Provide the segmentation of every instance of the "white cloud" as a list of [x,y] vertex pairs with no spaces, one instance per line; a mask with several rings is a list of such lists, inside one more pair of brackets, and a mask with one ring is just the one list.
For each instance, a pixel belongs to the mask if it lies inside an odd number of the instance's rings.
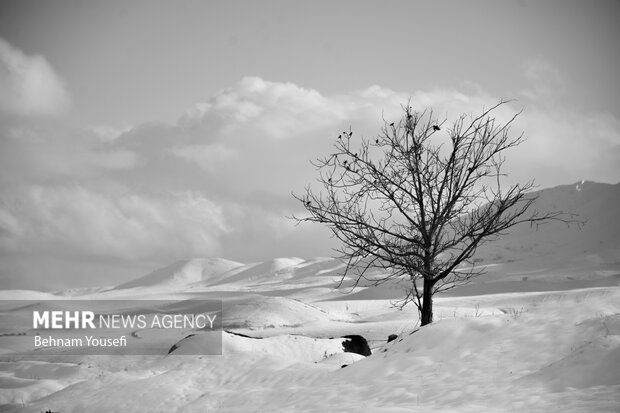
[[192,145],[173,147],[170,151],[178,157],[187,160],[196,164],[202,168],[212,171],[216,168],[219,168],[223,162],[233,162],[238,159],[238,155],[237,151],[222,144],[207,144],[205,145]]
[[345,114],[341,103],[325,97],[315,90],[303,88],[291,83],[269,82],[257,77],[246,77],[230,88],[222,90],[207,102],[199,104],[187,112],[181,123],[193,123],[198,122],[221,125],[220,131],[226,135],[249,134],[252,138],[256,135],[269,139],[283,139],[292,138],[311,131],[319,130],[335,120],[343,119]]
[[161,258],[175,259],[179,257],[216,255],[220,253],[219,239],[227,230],[222,208],[203,195],[189,192],[156,196],[140,194],[134,191],[125,192],[89,189],[77,186],[32,186],[5,192],[0,199],[0,244],[3,250],[45,255],[112,257],[133,260]]
[[129,125],[126,124],[119,127],[116,127],[108,125],[98,125],[87,128],[87,130],[93,133],[97,136],[104,141],[108,142],[113,141],[117,139],[124,134],[130,131],[133,128]]
[[62,79],[56,73],[49,63],[42,55],[27,55],[12,46],[0,37],[0,110],[11,115],[29,116],[52,115],[62,114],[69,108],[71,101],[69,94]]

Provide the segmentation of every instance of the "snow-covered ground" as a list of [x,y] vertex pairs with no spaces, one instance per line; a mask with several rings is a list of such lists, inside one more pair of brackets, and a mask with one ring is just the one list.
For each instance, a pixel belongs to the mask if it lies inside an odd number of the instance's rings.
[[[434,324],[416,329],[414,308],[395,309],[389,299],[354,299],[321,285],[333,283],[338,266],[334,260],[281,260],[244,266],[207,260],[172,265],[167,278],[157,271],[156,280],[146,277],[124,289],[87,290],[78,298],[95,299],[158,297],[175,299],[223,297],[225,324],[238,334],[223,332],[223,356],[185,356],[182,349],[202,344],[200,334],[180,343],[177,352],[152,356],[78,356],[2,355],[0,366],[0,410],[10,412],[145,412],[207,412],[324,411],[429,412],[617,412],[620,408],[620,287],[612,286],[537,292],[510,292],[500,294],[437,296]],[[341,335],[360,334],[367,338],[374,353],[369,357],[343,352]],[[50,294],[20,292],[20,298],[47,299]],[[398,334],[397,340],[387,343],[388,334]],[[213,284],[195,274],[211,275]],[[191,274],[183,285],[179,274]],[[5,292],[2,298],[16,298]]]

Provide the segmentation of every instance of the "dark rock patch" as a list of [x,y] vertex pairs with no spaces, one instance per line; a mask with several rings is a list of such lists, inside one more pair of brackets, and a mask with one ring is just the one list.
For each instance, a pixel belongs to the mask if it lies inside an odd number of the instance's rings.
[[365,338],[359,335],[346,335],[341,338],[349,339],[342,342],[344,352],[349,352],[359,354],[365,356],[371,356],[371,351],[367,341]]
[[170,354],[175,351],[175,350],[179,348],[179,344],[183,341],[193,336],[195,336],[195,334],[191,334],[185,337],[181,340],[173,345],[169,350],[167,354],[169,355]]
[[240,333],[234,332],[229,330],[225,330],[225,332],[230,334],[246,338],[255,339],[262,339],[262,337],[253,337]]

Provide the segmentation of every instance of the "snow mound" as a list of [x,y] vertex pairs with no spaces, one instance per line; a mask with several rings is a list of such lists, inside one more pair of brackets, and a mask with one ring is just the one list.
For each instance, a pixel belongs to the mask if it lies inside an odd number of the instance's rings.
[[310,337],[295,335],[283,335],[258,339],[245,337],[224,332],[223,339],[223,354],[249,352],[267,354],[283,358],[291,359],[300,362],[307,362],[311,363],[321,361],[332,355],[343,353],[342,338],[327,339]]
[[551,390],[557,392],[568,390],[572,388],[582,389],[597,386],[609,386],[620,385],[620,328],[620,313],[600,319],[596,318],[587,320],[577,325],[577,335],[586,337],[578,347],[564,357],[546,366],[536,373],[532,374],[531,378],[547,383]]
[[[485,395],[501,393],[503,406],[520,406],[526,398],[527,403],[538,406],[541,411],[548,411],[556,403],[570,404],[569,400],[557,401],[546,392],[583,397],[576,389],[588,393],[605,386],[620,388],[620,374],[617,368],[620,358],[620,316],[617,312],[618,307],[608,308],[607,301],[619,296],[617,290],[609,296],[597,296],[585,291],[573,296],[560,296],[564,302],[561,307],[546,306],[545,312],[513,312],[503,315],[443,319],[408,334],[401,334],[399,340],[387,344],[362,363],[348,367],[341,373],[352,380],[356,377],[371,377],[378,370],[387,381],[398,383],[424,383],[430,389],[420,393],[420,398],[429,408],[438,407],[460,411],[459,406],[466,399],[471,406],[486,404]],[[580,306],[585,298],[589,301],[588,306],[595,306],[600,316],[584,320],[581,313],[592,314]]]
[[366,358],[367,357],[360,354],[348,352],[339,353],[333,354],[323,359],[321,363],[328,365],[334,365],[340,367],[344,366],[348,366],[358,361]]
[[220,258],[197,258],[189,260],[179,261],[161,269],[159,269],[145,276],[117,286],[116,289],[124,289],[140,287],[167,286],[184,286],[190,284],[206,281],[212,282],[216,281],[228,272],[243,266],[243,264]]

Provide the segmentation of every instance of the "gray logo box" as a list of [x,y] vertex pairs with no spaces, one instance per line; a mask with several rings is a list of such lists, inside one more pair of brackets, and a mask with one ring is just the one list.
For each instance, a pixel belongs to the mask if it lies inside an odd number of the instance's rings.
[[222,301],[193,299],[177,301],[167,300],[106,300],[64,299],[60,300],[0,300],[0,356],[29,355],[222,355]]

